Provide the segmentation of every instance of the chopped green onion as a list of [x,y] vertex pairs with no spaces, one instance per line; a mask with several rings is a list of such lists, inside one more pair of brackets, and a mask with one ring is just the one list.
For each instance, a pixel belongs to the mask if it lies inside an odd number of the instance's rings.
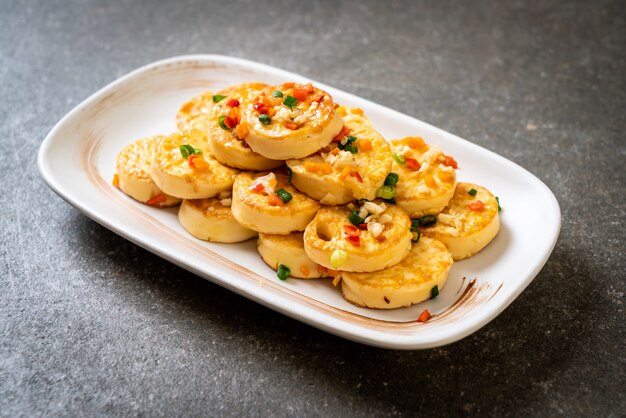
[[348,255],[346,252],[342,250],[337,249],[332,252],[330,259],[331,264],[335,270],[336,269],[347,262]]
[[292,194],[287,191],[283,189],[280,189],[275,192],[275,193],[284,203],[288,203],[291,199],[292,201]]
[[469,190],[468,193],[468,194],[472,196],[476,196],[477,192],[477,190],[473,188]]
[[277,98],[281,98],[283,97],[283,93],[282,92],[277,90],[272,93],[272,97]]
[[222,129],[226,130],[230,130],[230,129],[224,122],[226,118],[226,116],[221,116],[219,119],[219,125]]
[[202,150],[194,147],[188,144],[184,144],[179,146],[180,151],[183,158],[186,159],[191,155],[200,155],[202,154]]
[[437,219],[436,215],[427,215],[423,217],[418,219],[417,220],[419,225],[422,226],[426,227],[435,225],[437,221]]
[[292,96],[289,95],[283,99],[283,104],[291,109],[293,109],[293,107],[297,105],[298,101],[298,99]]
[[414,231],[418,231],[418,228],[420,224],[419,219],[411,219],[411,225],[410,230],[416,232]]
[[395,186],[397,183],[399,179],[399,175],[395,173],[389,173],[386,178],[384,184],[384,185],[389,186]]
[[385,185],[378,189],[377,194],[377,196],[382,198],[385,199],[391,199],[395,197],[395,195],[396,191],[395,186]]
[[223,95],[213,95],[212,98],[213,102],[216,103],[217,103],[223,100],[223,99],[227,97]]
[[269,125],[270,124],[272,120],[270,119],[272,118],[265,114],[263,114],[259,116],[259,120],[262,124],[267,125]]
[[346,144],[344,145],[349,145],[356,141],[357,139],[357,137],[350,135],[345,138]]
[[282,264],[278,265],[277,276],[280,280],[286,280],[290,275],[290,269],[286,266]]
[[354,225],[358,227],[360,224],[364,223],[364,218],[361,218],[356,211],[352,211],[349,215],[348,218],[350,222]]
[[501,212],[502,209],[500,205],[499,197],[497,195],[495,198],[498,204],[498,212]]
[[287,167],[288,179],[289,184],[292,184],[293,174],[293,172],[290,167]]
[[405,164],[406,160],[404,156],[403,155],[399,155],[395,153],[393,153],[392,156],[393,159],[397,164],[402,165],[400,164]]
[[439,294],[439,292],[438,285],[435,285],[431,290],[430,300],[438,296]]
[[348,136],[347,135],[345,144],[339,143],[337,147],[341,150],[348,151],[354,154],[358,153],[358,148],[352,144],[358,139],[354,136]]
[[413,226],[411,229],[412,235],[411,243],[418,243],[420,240],[421,235],[419,229],[413,229]]

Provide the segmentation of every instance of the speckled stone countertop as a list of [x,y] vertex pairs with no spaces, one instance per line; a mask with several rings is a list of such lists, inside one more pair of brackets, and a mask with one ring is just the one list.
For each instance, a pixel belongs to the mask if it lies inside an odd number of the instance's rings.
[[[294,7],[289,2],[103,1],[5,1],[0,8],[0,263],[0,416],[220,415],[251,416],[393,416],[625,416],[626,383],[624,293],[625,288],[626,142],[626,9],[623,2],[490,1],[478,2],[311,2]],[[216,53],[248,58],[302,74],[414,116],[501,154],[533,172],[554,191],[562,210],[562,232],[551,258],[529,288],[495,320],[463,341],[427,351],[399,352],[368,347],[327,334],[274,312],[182,270],[96,224],[54,194],[40,178],[36,165],[37,148],[53,125],[84,98],[121,75],[155,60],[190,53]]]

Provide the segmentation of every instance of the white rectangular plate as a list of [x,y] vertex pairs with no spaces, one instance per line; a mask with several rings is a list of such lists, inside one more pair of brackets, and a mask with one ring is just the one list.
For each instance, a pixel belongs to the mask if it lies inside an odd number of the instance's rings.
[[[438,298],[407,308],[386,311],[360,308],[347,303],[328,280],[278,280],[274,272],[265,265],[257,253],[254,240],[239,244],[219,244],[200,241],[187,234],[178,223],[175,209],[160,210],[135,202],[111,185],[116,155],[122,147],[142,137],[175,131],[174,116],[183,102],[203,91],[220,89],[229,85],[250,81],[278,84],[287,81],[305,82],[313,81],[302,76],[247,60],[215,55],[179,56],[157,62],[136,70],[105,87],[76,107],[55,126],[43,142],[38,155],[38,167],[45,181],[57,194],[91,218],[120,235],[178,265],[257,302],[311,325],[349,339],[376,346],[398,349],[419,349],[439,346],[459,340],[480,328],[495,317],[519,295],[539,272],[553,249],[560,229],[560,210],[554,195],[540,180],[514,163],[472,143],[403,114],[314,81],[316,85],[330,93],[341,104],[362,108],[385,138],[421,136],[429,143],[440,146],[446,153],[454,156],[462,169],[458,173],[460,181],[471,181],[484,186],[500,197],[504,209],[501,214],[502,227],[497,237],[486,249],[470,259],[455,263]],[[434,317],[426,323],[415,322],[420,312],[427,307]]]

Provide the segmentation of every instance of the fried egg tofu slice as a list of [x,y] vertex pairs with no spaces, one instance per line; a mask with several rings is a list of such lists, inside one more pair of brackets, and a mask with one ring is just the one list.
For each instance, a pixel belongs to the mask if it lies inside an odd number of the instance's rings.
[[164,137],[160,136],[142,138],[123,148],[119,153],[116,160],[117,186],[126,194],[131,197],[140,202],[149,204],[153,206],[165,207],[179,204],[181,200],[165,193],[160,189],[150,177],[149,172],[158,144]]
[[[316,154],[297,160],[288,160],[287,164],[293,173],[293,183],[297,188],[325,205],[343,205],[355,199],[375,200],[378,189],[384,184],[386,177],[391,170],[393,162],[388,142],[374,129],[370,120],[365,117],[361,109],[341,106],[336,111],[342,116],[344,127],[338,136],[326,147]],[[355,152],[340,149],[347,147]]]
[[[232,207],[233,214],[240,224],[261,233],[283,235],[296,231],[303,231],[308,223],[314,218],[319,208],[319,203],[313,199],[300,192],[290,184],[286,175],[278,172],[262,173],[241,172],[236,178],[233,186]],[[275,192],[282,189],[291,195],[291,199],[285,204]]]
[[[442,150],[437,147],[428,145],[419,137],[409,137],[389,141],[394,158],[392,172],[399,174],[399,180],[396,185],[395,201],[401,207],[412,217],[421,217],[427,215],[439,213],[448,203],[454,194],[456,179],[455,167],[457,163],[450,157],[445,155]],[[398,160],[405,161],[398,164]]]
[[257,232],[241,226],[232,215],[230,192],[223,192],[217,197],[203,199],[183,200],[178,212],[178,217],[181,225],[192,235],[199,239],[212,242],[227,243],[232,243],[241,242],[257,236]]
[[306,279],[328,277],[328,270],[320,266],[309,258],[304,249],[303,236],[303,232],[294,232],[288,235],[276,235],[260,233],[257,243],[259,252],[262,258],[267,265],[274,270],[278,270],[278,267],[281,263],[290,269],[290,277]]
[[[434,226],[426,227],[420,227],[420,233],[424,236],[435,238],[443,242],[451,253],[454,260],[459,260],[467,258],[482,250],[498,233],[500,225],[498,202],[492,193],[485,188],[471,183],[458,183],[454,195],[445,209],[437,215],[437,222]],[[475,195],[470,194],[472,190],[477,190]]]
[[194,130],[200,132],[206,132],[208,128],[208,115],[209,111],[213,106],[215,104],[213,100],[214,92],[207,91],[194,97],[182,105],[176,115],[176,126],[181,131],[185,131]]
[[[164,192],[182,199],[201,199],[213,197],[221,192],[230,190],[236,176],[239,171],[225,166],[218,162],[211,154],[207,143],[202,134],[196,131],[174,133],[160,141],[151,166],[150,174],[152,179]],[[191,155],[185,158],[181,150],[181,145],[189,145],[199,150],[200,155]]]
[[183,104],[176,115],[176,125],[179,131],[196,131],[205,135],[209,126],[208,121],[208,116],[211,109],[218,101],[220,96],[225,96],[231,93],[234,87],[229,87],[216,93],[209,91],[199,94]]
[[269,159],[280,160],[302,158],[312,154],[329,144],[332,140],[342,129],[343,121],[335,109],[335,103],[329,94],[309,84],[284,83],[265,89],[242,109],[241,123],[248,131],[244,138],[250,147],[256,152]]
[[423,236],[418,243],[413,245],[408,255],[396,265],[379,271],[368,273],[343,272],[342,277],[342,293],[346,300],[360,307],[383,309],[392,309],[409,306],[429,299],[433,288],[436,286],[439,291],[444,285],[453,262],[450,252],[441,241]]
[[[362,207],[353,208],[349,205],[326,207],[322,207],[311,223],[306,227],[304,235],[304,244],[307,255],[315,262],[327,268],[341,271],[366,272],[381,270],[399,263],[409,252],[411,246],[410,217],[398,206],[386,204],[379,199],[374,202],[365,202]],[[364,229],[360,229],[352,224],[349,218],[352,211],[359,212],[366,222]],[[365,207],[378,209],[365,210]]]
[[231,88],[229,93],[224,99],[213,105],[207,116],[207,129],[209,147],[214,157],[223,164],[237,169],[263,171],[284,165],[284,161],[268,159],[254,152],[243,139],[248,134],[246,124],[240,124],[240,109],[248,103],[251,97],[259,94],[268,85],[261,83],[245,83]]

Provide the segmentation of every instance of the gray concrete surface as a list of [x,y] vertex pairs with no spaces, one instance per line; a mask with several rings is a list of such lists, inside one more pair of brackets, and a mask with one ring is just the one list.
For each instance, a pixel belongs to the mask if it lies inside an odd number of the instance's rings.
[[[623,2],[494,1],[354,2],[323,1],[294,6],[287,2],[98,1],[3,1],[0,6],[0,408],[1,416],[341,416],[625,416],[626,363],[624,354],[625,220],[626,10]],[[393,352],[348,342],[287,318],[199,278],[135,246],[88,219],[45,187],[36,168],[36,150],[53,124],[88,95],[119,76],[154,60],[187,53],[220,53],[252,59],[309,76],[416,117],[471,140],[514,161],[533,172],[554,191],[562,207],[562,232],[551,259],[528,289],[498,318],[470,337],[444,348],[416,352]]]

